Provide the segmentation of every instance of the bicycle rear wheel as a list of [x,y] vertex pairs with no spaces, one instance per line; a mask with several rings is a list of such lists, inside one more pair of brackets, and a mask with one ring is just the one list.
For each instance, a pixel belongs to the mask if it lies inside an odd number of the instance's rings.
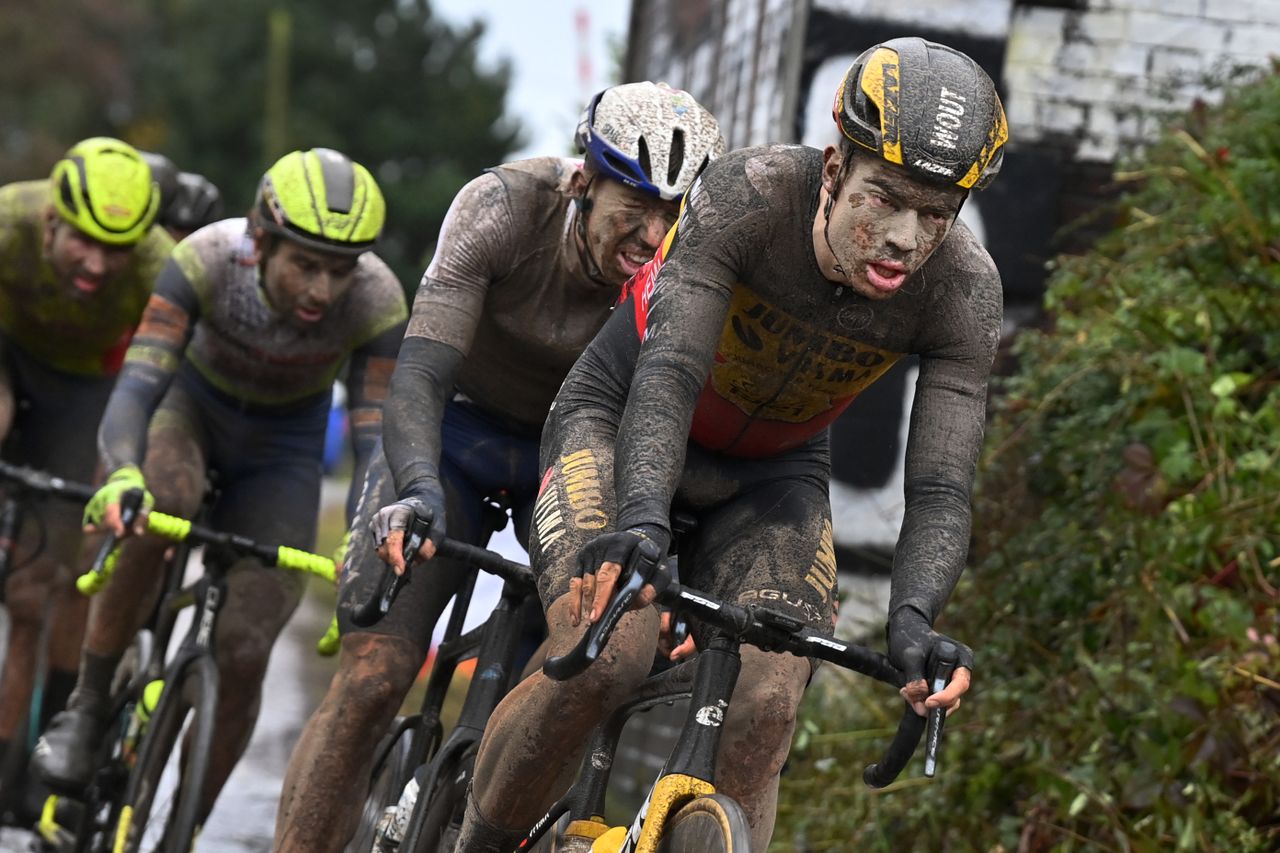
[[658,853],[749,853],[751,846],[750,829],[742,809],[733,799],[721,794],[713,794],[692,800],[671,817],[657,845]]
[[[196,658],[179,673],[174,684],[168,682],[141,744],[139,759],[129,778],[114,839],[113,853],[135,853],[141,851],[189,851],[199,828],[200,801],[213,740],[218,682],[216,665],[210,656]],[[178,747],[185,740],[185,749]]]
[[[380,763],[374,767],[370,779],[370,786],[355,834],[346,847],[347,853],[368,853],[372,850],[378,824],[386,808],[397,803],[405,786],[412,777],[416,765],[412,759],[414,740],[417,733],[414,727],[410,726],[399,733]],[[399,718],[391,731],[400,723]]]
[[433,788],[429,795],[420,794],[402,848],[409,853],[452,853],[457,843],[479,744],[475,741],[459,752],[455,752],[442,763]]

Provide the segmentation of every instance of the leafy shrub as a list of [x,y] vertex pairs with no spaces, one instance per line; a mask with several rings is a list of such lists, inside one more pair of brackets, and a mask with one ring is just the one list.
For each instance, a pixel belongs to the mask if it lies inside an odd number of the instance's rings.
[[1273,850],[1280,846],[1280,443],[1280,75],[1272,74],[1230,92],[1220,108],[1198,107],[1167,131],[1137,167],[1118,176],[1134,185],[1120,205],[1118,227],[1087,255],[1057,261],[1045,298],[1053,329],[1023,332],[1015,346],[1019,369],[999,387],[975,500],[973,564],[938,627],[975,645],[979,661],[974,689],[951,725],[940,778],[926,781],[915,764],[893,791],[872,793],[861,785],[860,768],[880,747],[897,711],[874,686],[827,682],[807,705],[784,786],[774,850]]

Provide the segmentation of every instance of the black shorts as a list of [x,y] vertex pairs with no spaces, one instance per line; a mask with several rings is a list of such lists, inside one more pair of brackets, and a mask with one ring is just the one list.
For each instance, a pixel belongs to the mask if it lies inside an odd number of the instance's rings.
[[[761,603],[805,621],[824,633],[832,630],[836,591],[836,569],[828,491],[830,461],[826,434],[798,448],[769,458],[738,458],[711,453],[691,443],[673,508],[696,517],[698,526],[687,552],[680,555],[681,582],[739,604]],[[571,415],[549,421],[541,449],[544,473],[535,511],[530,554],[545,609],[568,591],[580,549],[595,536],[613,530],[616,517],[613,460],[615,427],[596,417]]]
[[[0,357],[3,361],[0,379],[11,391],[15,408],[12,428],[3,445],[3,458],[12,463],[38,469],[77,483],[90,484],[94,482],[97,463],[97,428],[116,378],[110,376],[81,376],[52,369],[11,343],[0,337]],[[77,502],[50,498],[32,498],[28,508],[46,526],[41,537],[48,553],[61,563],[74,561],[78,547],[84,506]],[[36,523],[29,518],[23,534],[24,540],[39,534],[27,528]]]

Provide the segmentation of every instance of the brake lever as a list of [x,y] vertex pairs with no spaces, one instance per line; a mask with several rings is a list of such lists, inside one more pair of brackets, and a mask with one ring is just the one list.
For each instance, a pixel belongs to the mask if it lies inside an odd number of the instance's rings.
[[[946,719],[946,709],[939,707],[929,711],[925,740],[926,748],[924,770],[926,777],[932,778],[936,773]],[[949,683],[957,665],[959,651],[956,645],[948,641],[941,641],[937,648],[936,661],[930,687],[930,695],[943,691]]]
[[660,591],[670,584],[670,576],[659,566],[660,555],[656,546],[648,540],[643,540],[637,546],[626,566],[626,582],[615,591],[599,621],[589,627],[577,644],[570,652],[562,656],[548,656],[543,665],[543,673],[552,680],[563,681],[583,671],[596,660],[607,644],[617,624],[626,613],[635,597],[647,583],[653,583]]
[[[121,495],[119,504],[121,523],[126,532],[131,531],[136,522],[144,500],[144,494],[142,489],[128,489]],[[99,549],[92,564],[94,573],[100,573],[106,565],[113,551],[118,547],[123,537],[119,537],[113,532],[108,532]]]
[[377,593],[352,611],[352,621],[357,627],[366,628],[375,624],[387,614],[403,586],[410,581],[411,571],[418,562],[418,552],[430,533],[433,516],[428,512],[421,516],[415,514],[403,542],[402,553],[405,563],[405,572],[397,574],[392,566],[385,564]]

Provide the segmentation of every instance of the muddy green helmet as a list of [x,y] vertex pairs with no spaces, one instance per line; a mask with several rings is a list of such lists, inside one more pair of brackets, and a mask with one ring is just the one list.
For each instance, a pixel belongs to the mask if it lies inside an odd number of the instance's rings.
[[110,137],[93,137],[77,143],[55,165],[51,174],[53,203],[60,217],[85,235],[106,244],[124,246],[135,244],[143,238],[154,221],[161,203],[161,193],[153,178],[149,165],[132,145]]
[[385,224],[385,203],[382,193],[368,170],[333,149],[317,148],[306,151],[294,151],[281,158],[265,173],[259,185],[254,208],[255,224],[267,231],[313,249],[333,253],[355,255],[373,248]]

